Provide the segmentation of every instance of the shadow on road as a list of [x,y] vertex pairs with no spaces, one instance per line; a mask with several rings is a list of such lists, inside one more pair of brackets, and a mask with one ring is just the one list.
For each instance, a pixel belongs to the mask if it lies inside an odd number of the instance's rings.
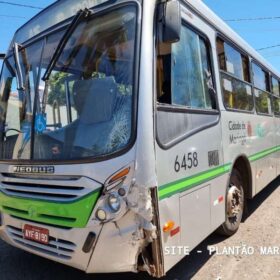
[[[25,252],[12,247],[0,241],[0,275],[6,280],[10,279],[15,280],[27,279],[30,280],[62,280],[66,279],[85,280],[111,280],[115,279],[128,280],[149,280],[153,279],[145,273],[134,274],[132,273],[108,274],[100,274],[88,275],[80,271],[48,260]],[[205,240],[188,256],[187,256],[168,272],[167,276],[162,279],[165,280],[187,280],[192,278],[208,261],[212,257],[207,250],[207,246],[222,242],[225,238],[217,235],[213,233]],[[279,178],[274,181],[254,198],[248,202],[248,214],[247,218],[258,209],[258,207],[279,187]],[[197,251],[201,251],[201,253],[197,253]]]
[[247,203],[248,208],[248,212],[246,218],[246,219],[250,217],[261,205],[268,197],[272,195],[275,190],[279,187],[280,181],[280,176],[273,181],[264,189],[259,193],[251,200],[248,200],[248,205]]

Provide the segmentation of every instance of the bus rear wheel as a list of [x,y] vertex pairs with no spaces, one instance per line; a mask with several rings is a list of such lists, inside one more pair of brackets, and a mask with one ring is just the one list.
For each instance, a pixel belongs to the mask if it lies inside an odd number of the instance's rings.
[[243,185],[242,177],[238,169],[233,169],[230,179],[229,185],[227,189],[226,204],[226,219],[224,223],[220,227],[217,232],[226,236],[230,236],[237,232],[238,229],[241,222],[244,210],[244,205],[245,201]]

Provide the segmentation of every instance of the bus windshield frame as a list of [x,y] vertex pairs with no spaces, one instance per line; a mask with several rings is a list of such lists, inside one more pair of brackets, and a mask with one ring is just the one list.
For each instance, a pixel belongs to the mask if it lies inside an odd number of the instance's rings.
[[[136,139],[136,125],[140,36],[140,23],[141,16],[139,3],[134,1],[125,4],[121,3],[105,8],[79,24],[67,43],[51,73],[49,81],[44,82],[42,77],[59,42],[65,31],[65,23],[62,28],[55,27],[55,31],[51,31],[24,46],[19,48],[21,68],[24,73],[25,89],[24,94],[17,89],[17,72],[13,52],[8,53],[3,63],[0,82],[0,161],[4,162],[31,163],[47,163],[58,164],[102,161],[122,155],[132,147]],[[94,45],[87,54],[88,59],[92,58],[91,65],[99,65],[92,67],[83,65],[86,60],[81,61],[82,56],[86,57],[82,49],[85,45],[80,42],[85,42],[89,45]],[[17,117],[21,120],[17,127],[10,127],[5,119],[13,111],[17,111]],[[63,106],[57,102],[50,92],[62,87],[64,88]],[[49,123],[46,111],[47,99],[52,101],[52,115],[56,123]],[[105,33],[101,26],[110,27],[109,18],[113,18],[111,23],[119,32],[113,31],[106,37],[99,35]],[[105,54],[109,65],[102,66],[103,71],[98,70]],[[15,109],[8,109],[10,97],[14,99]],[[102,148],[101,142],[106,141],[110,136],[111,142],[106,144],[106,148]],[[91,34],[95,38],[96,45],[90,43]],[[97,96],[87,94],[89,87]],[[97,130],[90,128],[92,118]],[[76,121],[76,128],[66,131]],[[13,140],[6,144],[9,133]],[[83,98],[74,98],[78,91]],[[38,57],[36,62],[29,61],[32,57]],[[79,118],[84,121],[83,125],[77,124]],[[94,104],[94,110],[88,104],[88,100]],[[99,59],[94,59],[95,54],[99,52]],[[61,108],[66,112],[61,118]],[[83,144],[93,138],[93,143]],[[110,45],[110,42],[116,44],[106,48],[106,44]],[[123,135],[119,134],[120,128],[124,130]],[[113,59],[116,70],[112,70]],[[69,138],[73,147],[67,143]],[[81,106],[86,108],[84,114]],[[60,77],[59,73],[67,74]],[[103,44],[103,52],[100,50]],[[126,121],[120,124],[120,120]],[[93,111],[99,114],[94,115]],[[41,54],[37,51],[41,49]]]

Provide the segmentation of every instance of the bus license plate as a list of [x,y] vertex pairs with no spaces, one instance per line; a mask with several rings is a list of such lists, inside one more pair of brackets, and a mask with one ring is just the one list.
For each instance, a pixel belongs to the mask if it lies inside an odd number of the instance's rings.
[[44,244],[48,244],[49,242],[49,231],[48,229],[40,228],[35,226],[29,225],[25,224],[27,225],[24,225],[23,234],[24,232],[24,238],[30,240],[40,243]]

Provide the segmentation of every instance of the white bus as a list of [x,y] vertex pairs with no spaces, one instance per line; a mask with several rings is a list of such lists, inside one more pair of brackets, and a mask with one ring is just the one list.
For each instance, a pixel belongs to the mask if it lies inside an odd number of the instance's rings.
[[[11,245],[46,258],[92,273],[132,271],[146,271],[152,276],[161,277],[185,256],[176,249],[184,247],[190,251],[215,230],[230,237],[237,231],[246,208],[246,200],[252,198],[279,174],[280,162],[280,118],[279,73],[200,1],[194,0],[177,1],[135,0],[61,0],[48,7],[20,28],[15,35],[3,62],[0,85],[0,237]],[[176,252],[169,255],[170,248]]]

